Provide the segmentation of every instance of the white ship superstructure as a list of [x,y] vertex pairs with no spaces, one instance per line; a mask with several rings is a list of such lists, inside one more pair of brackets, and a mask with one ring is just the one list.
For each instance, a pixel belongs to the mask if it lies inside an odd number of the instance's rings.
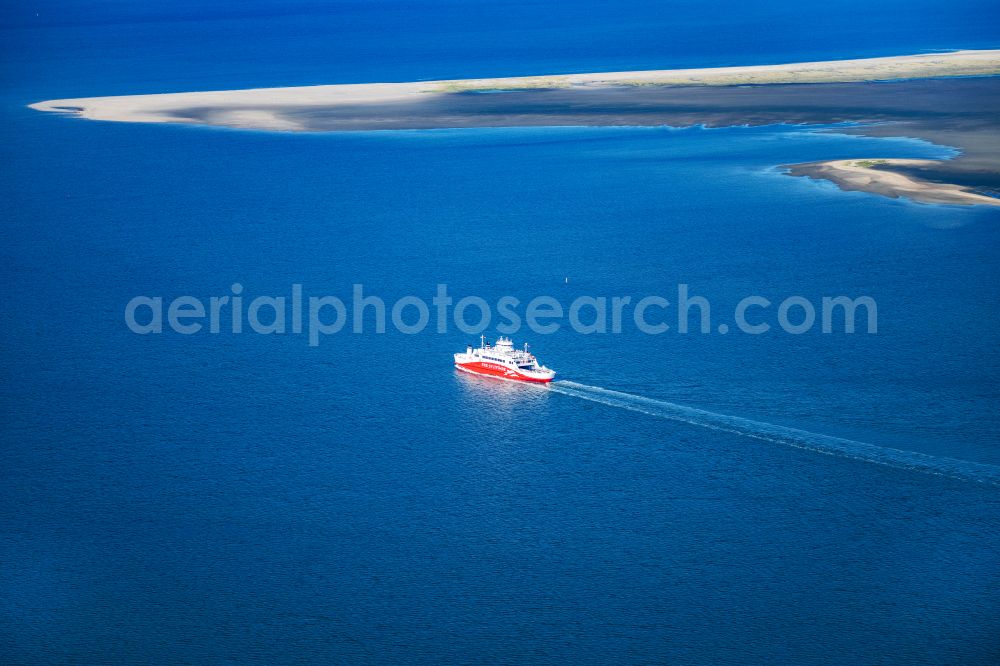
[[556,373],[538,362],[537,358],[529,352],[527,343],[523,349],[515,349],[511,338],[501,337],[492,345],[486,342],[485,336],[481,336],[481,344],[477,349],[469,345],[465,352],[454,354],[454,365],[460,370],[472,373],[517,381],[544,383],[551,382]]

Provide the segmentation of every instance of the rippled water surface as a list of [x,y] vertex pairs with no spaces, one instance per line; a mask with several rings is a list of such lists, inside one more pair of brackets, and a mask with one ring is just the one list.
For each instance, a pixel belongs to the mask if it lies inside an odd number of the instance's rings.
[[[9,166],[0,177],[0,273],[6,313],[0,359],[0,654],[7,663],[916,663],[995,663],[999,658],[1000,490],[989,482],[1000,465],[997,300],[1000,217],[996,212],[893,201],[782,175],[777,164],[852,156],[941,157],[949,149],[909,140],[857,138],[811,128],[564,128],[299,135],[89,122],[29,112],[22,104],[49,97],[192,87],[312,82],[330,55],[305,39],[269,72],[216,43],[218,68],[208,67],[206,32],[260,30],[258,14],[199,23],[177,16],[85,25],[71,11],[66,25],[4,28],[35,68],[7,64],[1,144]],[[310,347],[304,334],[133,335],[124,325],[123,307],[135,295],[227,296],[237,281],[246,295],[333,294],[349,300],[354,282],[390,301],[411,293],[429,300],[442,282],[455,297],[615,296],[675,295],[678,282],[712,301],[712,332],[680,334],[518,334],[564,381],[547,389],[490,381],[453,372],[450,355],[477,337],[460,333],[337,333]],[[739,299],[753,293],[770,298],[871,295],[879,304],[878,334],[718,334]],[[544,34],[567,34],[556,25],[522,31],[524,51],[460,71],[440,66],[457,58],[420,30],[385,32],[405,53],[426,53],[399,66],[363,56],[328,80],[405,78],[540,72],[572,60],[573,49],[546,51]],[[899,35],[943,49],[949,36],[979,46],[967,14],[975,9],[960,3],[932,29],[904,22]],[[579,70],[618,69],[669,55],[650,27],[620,59],[579,60]],[[864,32],[846,20],[806,53],[819,56]],[[312,18],[337,34],[372,35],[363,11],[350,21]],[[118,60],[82,36],[90,29],[134,56]],[[304,13],[271,22],[297,35]],[[607,16],[574,19],[601,35]],[[728,58],[759,51],[749,36]],[[305,80],[277,81],[300,62]],[[479,54],[470,35],[451,46]]]

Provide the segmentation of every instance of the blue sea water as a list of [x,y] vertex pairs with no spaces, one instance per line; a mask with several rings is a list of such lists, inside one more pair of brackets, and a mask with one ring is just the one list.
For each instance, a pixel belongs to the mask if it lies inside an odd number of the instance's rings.
[[[6,663],[995,663],[1000,657],[1000,488],[998,303],[1000,216],[994,210],[916,205],[786,177],[777,164],[853,156],[942,157],[951,150],[914,140],[853,137],[825,128],[548,128],[301,135],[91,122],[31,112],[23,104],[53,97],[211,88],[788,61],[997,45],[996,10],[984,2],[726,6],[710,15],[694,6],[516,3],[220,5],[52,2],[4,8],[0,269],[6,313],[0,369],[0,657]],[[675,295],[678,282],[713,302],[713,333],[521,334],[566,383],[547,389],[481,380],[452,372],[449,356],[475,337],[461,333],[337,333],[310,347],[305,335],[135,335],[124,325],[123,307],[135,295],[226,296],[238,281],[248,296],[286,295],[295,282],[309,295],[350,296],[354,282],[390,301],[410,293],[430,299],[441,282],[457,297],[614,296]],[[771,298],[871,295],[879,305],[878,334],[718,334],[737,300],[753,293]]]

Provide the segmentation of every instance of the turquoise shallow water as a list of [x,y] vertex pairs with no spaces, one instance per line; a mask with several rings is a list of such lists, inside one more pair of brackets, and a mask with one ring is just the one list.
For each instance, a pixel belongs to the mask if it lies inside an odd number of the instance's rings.
[[[938,157],[950,151],[921,142],[850,137],[817,128],[555,128],[304,135],[85,122],[29,112],[21,103],[50,96],[150,89],[186,77],[239,87],[278,75],[207,68],[186,74],[170,64],[173,45],[205,32],[259,30],[259,15],[208,23],[165,21],[7,29],[20,45],[61,40],[65,53],[39,56],[35,78],[7,70],[2,146],[11,168],[2,174],[0,266],[6,310],[0,385],[0,651],[9,663],[465,663],[994,663],[998,657],[999,490],[988,482],[998,467],[997,212],[895,202],[784,175],[776,164],[854,156]],[[459,297],[618,295],[675,297],[678,282],[713,302],[713,333],[519,334],[567,382],[547,391],[455,374],[449,356],[476,337],[464,334],[337,333],[311,348],[305,335],[134,335],[123,323],[124,305],[135,295],[226,295],[237,281],[248,295],[287,295],[295,282],[309,295],[349,296],[354,282],[390,301],[410,293],[430,299],[439,282]],[[879,334],[718,334],[740,297],[870,295],[879,303]],[[150,51],[117,69],[105,50],[64,38],[92,30],[146,43]],[[538,71],[543,40],[536,36],[504,67]],[[421,37],[397,28],[388,32],[405,49],[418,49]],[[368,63],[365,78],[388,78],[389,64]],[[294,70],[297,54],[275,64],[278,74]]]

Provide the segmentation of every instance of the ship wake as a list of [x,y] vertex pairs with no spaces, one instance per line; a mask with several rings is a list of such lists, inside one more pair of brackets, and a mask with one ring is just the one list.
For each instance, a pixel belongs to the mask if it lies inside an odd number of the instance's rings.
[[978,463],[885,447],[717,413],[650,398],[578,383],[566,380],[549,383],[549,390],[565,395],[666,419],[829,455],[847,458],[890,467],[962,480],[1000,486],[1000,466]]

